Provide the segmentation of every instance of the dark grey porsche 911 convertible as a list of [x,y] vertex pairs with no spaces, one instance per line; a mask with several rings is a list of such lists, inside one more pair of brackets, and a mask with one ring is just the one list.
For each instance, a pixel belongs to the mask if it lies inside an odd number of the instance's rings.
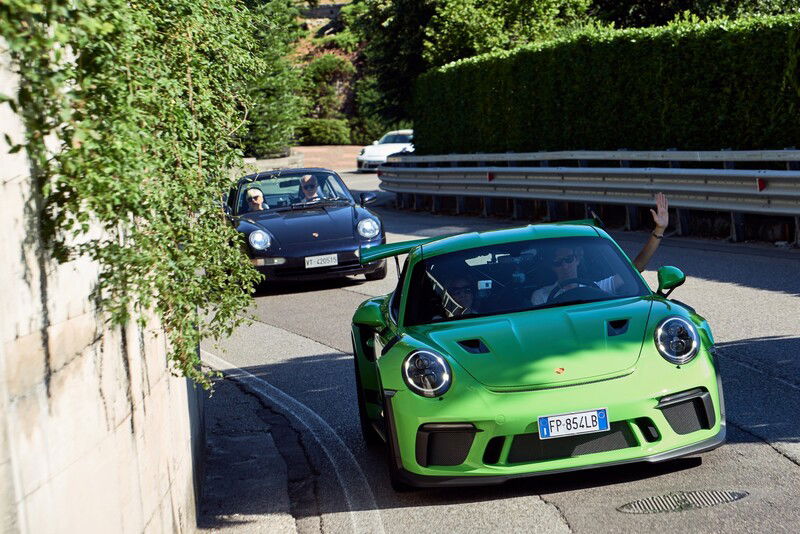
[[319,168],[306,168],[263,172],[243,177],[227,196],[225,210],[234,227],[246,236],[247,250],[253,264],[266,277],[264,281],[319,279],[364,274],[369,281],[386,277],[386,259],[362,265],[359,261],[360,251],[364,248],[385,243],[385,233],[380,218],[365,207],[376,199],[375,193],[361,193],[358,203],[335,171]]

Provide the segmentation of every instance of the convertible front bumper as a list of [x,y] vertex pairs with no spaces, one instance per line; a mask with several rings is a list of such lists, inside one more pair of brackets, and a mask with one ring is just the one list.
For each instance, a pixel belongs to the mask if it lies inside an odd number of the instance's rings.
[[[254,268],[264,275],[264,282],[322,280],[373,273],[385,266],[385,260],[377,261],[364,264],[360,264],[360,247],[349,244],[343,245],[335,243],[329,247],[319,246],[315,249],[307,250],[301,248],[288,253],[278,253],[274,256],[264,254],[251,256],[251,262]],[[306,267],[306,258],[310,256],[329,256],[336,255],[336,265]],[[372,245],[384,244],[385,238],[376,238]]]

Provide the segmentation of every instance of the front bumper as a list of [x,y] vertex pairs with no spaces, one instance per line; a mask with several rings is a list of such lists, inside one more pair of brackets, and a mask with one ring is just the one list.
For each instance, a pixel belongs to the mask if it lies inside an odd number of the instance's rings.
[[375,170],[381,165],[386,164],[386,158],[379,159],[371,158],[370,159],[358,157],[357,160],[357,166],[358,170]]
[[[663,380],[665,387],[647,388],[640,372],[604,382],[557,389],[510,393],[479,393],[473,388],[470,405],[465,411],[464,399],[454,399],[461,416],[457,415],[440,401],[432,412],[423,408],[428,400],[407,391],[384,390],[387,436],[398,478],[410,486],[425,487],[498,484],[514,478],[552,474],[639,462],[662,462],[714,449],[725,441],[726,426],[721,384],[709,360],[694,368],[693,378],[706,377],[695,388],[687,387],[686,380]],[[607,406],[613,432],[583,435],[584,444],[573,438],[538,439],[537,416],[565,413]],[[425,431],[431,427],[444,428],[449,425],[462,431],[441,437],[435,446]],[[697,411],[698,425],[687,424],[688,403]],[[608,399],[621,398],[620,392],[629,392],[625,399],[615,402]],[[568,450],[553,452],[561,443],[568,445]],[[646,421],[657,429],[654,437]],[[474,427],[472,434],[464,430],[465,425]],[[464,418],[463,413],[470,413],[472,417]]]
[[[373,273],[385,265],[385,259],[364,265],[360,264],[358,255],[355,250],[336,251],[327,253],[337,253],[338,264],[334,266],[329,266],[309,268],[305,268],[305,256],[280,256],[286,262],[279,265],[264,265],[273,259],[269,257],[251,257],[251,261],[255,269],[265,276],[264,282],[286,281],[322,280]],[[315,253],[309,255],[319,255],[326,254],[326,252]]]

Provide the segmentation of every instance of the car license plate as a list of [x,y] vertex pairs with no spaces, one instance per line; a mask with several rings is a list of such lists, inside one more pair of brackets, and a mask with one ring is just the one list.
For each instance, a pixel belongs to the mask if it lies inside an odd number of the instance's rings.
[[337,254],[327,254],[329,255],[311,256],[305,258],[305,268],[312,268],[328,266],[338,265],[338,258]]
[[609,430],[609,425],[607,413],[607,409],[594,410],[557,415],[538,417],[539,433],[540,439],[547,439],[580,434],[597,432],[601,432]]

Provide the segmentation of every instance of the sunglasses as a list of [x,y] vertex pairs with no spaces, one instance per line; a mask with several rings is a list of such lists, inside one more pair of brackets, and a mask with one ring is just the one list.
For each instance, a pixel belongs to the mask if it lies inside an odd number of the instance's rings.
[[458,287],[452,287],[450,290],[451,293],[472,293],[474,289],[470,286],[460,286]]
[[313,190],[317,188],[317,185],[315,184],[306,184],[301,187],[305,190]]
[[263,197],[261,196],[257,196],[253,197],[248,197],[247,201],[253,202],[258,200],[262,200]]
[[565,264],[571,264],[575,261],[576,257],[574,254],[573,254],[560,258],[554,259],[551,264],[555,267],[561,266]]

